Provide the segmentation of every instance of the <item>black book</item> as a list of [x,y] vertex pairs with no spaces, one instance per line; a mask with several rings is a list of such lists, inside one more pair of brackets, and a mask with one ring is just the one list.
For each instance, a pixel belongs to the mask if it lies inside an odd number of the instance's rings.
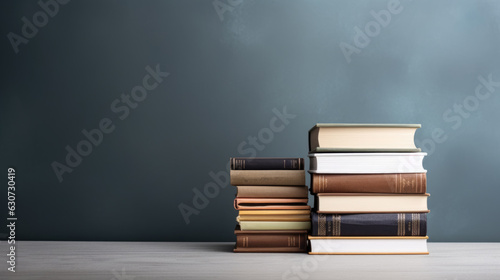
[[304,158],[250,158],[240,157],[238,158],[230,158],[231,166],[231,170],[304,170]]
[[312,236],[426,236],[427,232],[426,217],[426,213],[395,213],[373,214],[326,214],[311,212],[312,228]]

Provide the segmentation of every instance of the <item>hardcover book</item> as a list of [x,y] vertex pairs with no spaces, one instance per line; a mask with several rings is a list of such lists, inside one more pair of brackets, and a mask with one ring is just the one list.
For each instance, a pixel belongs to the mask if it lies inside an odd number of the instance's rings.
[[308,199],[306,198],[236,198],[234,201],[234,206],[236,210],[299,210],[304,209],[308,210],[311,208],[307,205]]
[[234,250],[234,252],[247,252],[264,253],[269,252],[284,253],[307,252],[307,230],[279,231],[241,231],[238,226],[234,232],[237,238]]
[[361,174],[384,173],[427,173],[423,166],[423,159],[426,153],[315,153],[309,154],[310,162],[310,173],[329,174]]
[[427,237],[388,237],[384,236],[374,237],[325,237],[309,236],[310,248],[309,254],[428,254],[427,243]]
[[237,222],[244,221],[310,221],[311,219],[310,215],[239,215],[241,216],[237,216]]
[[293,210],[240,210],[239,213],[240,216],[255,215],[263,216],[272,215],[310,215],[310,211],[309,209],[299,210],[295,210],[291,209]]
[[427,236],[427,230],[426,213],[388,213],[384,214],[380,213],[370,214],[327,214],[311,212],[312,231],[311,236]]
[[386,194],[364,193],[336,193],[334,194],[324,193],[317,194],[315,199],[316,207],[318,213],[402,213],[424,213],[429,212],[427,205],[427,199],[430,194]]
[[249,186],[260,185],[273,185],[290,186],[290,185],[297,186],[305,186],[305,170],[230,170],[230,177],[231,185],[237,186],[241,186],[245,185]]
[[421,127],[420,124],[349,124],[319,123],[309,130],[309,148],[310,152],[402,152],[418,152],[421,150],[414,145],[414,136],[417,129]]
[[261,231],[270,230],[309,230],[311,227],[311,221],[239,221],[239,225],[242,231],[253,230]]
[[426,191],[426,173],[402,173],[380,174],[315,174],[311,174],[311,192],[314,193],[409,193],[417,193],[424,194]]
[[237,192],[236,197],[243,197],[266,198],[308,198],[308,190],[307,186],[237,186]]
[[231,165],[231,170],[304,170],[304,158],[257,158],[239,157],[230,159]]

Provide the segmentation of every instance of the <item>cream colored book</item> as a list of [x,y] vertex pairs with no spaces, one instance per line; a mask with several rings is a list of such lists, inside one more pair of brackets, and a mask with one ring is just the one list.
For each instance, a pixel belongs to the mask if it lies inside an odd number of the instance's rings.
[[416,130],[422,126],[419,124],[349,124],[327,123],[319,123],[309,130],[309,147],[311,152],[346,152],[350,151],[357,152],[380,152],[384,151],[395,152],[417,152],[421,150],[415,146],[414,137]]
[[310,221],[240,221],[239,223],[241,230],[308,230],[312,227]]
[[333,193],[329,194],[325,193],[316,194],[316,206],[319,213],[398,213],[409,212],[413,213],[424,212],[429,212],[427,205],[427,199],[430,194],[389,194],[367,193]]
[[240,216],[249,215],[310,215],[310,210],[240,210],[239,213]]
[[368,254],[429,254],[427,246],[427,241],[428,237],[374,237],[327,237],[309,236],[310,250],[309,254],[361,254],[359,255]]
[[237,216],[237,220],[238,222],[243,221],[310,221],[310,215],[243,215],[241,216]]

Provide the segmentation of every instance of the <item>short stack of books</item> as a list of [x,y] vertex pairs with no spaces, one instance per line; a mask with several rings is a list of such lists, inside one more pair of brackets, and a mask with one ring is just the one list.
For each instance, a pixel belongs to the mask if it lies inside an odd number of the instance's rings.
[[426,154],[421,152],[414,144],[414,135],[419,125],[379,124],[317,124],[309,131],[311,191],[315,196],[315,208],[312,213],[312,231],[309,237],[310,247],[309,254],[428,254],[427,245],[427,227],[426,218],[427,212],[426,171],[423,167],[423,159]]
[[237,187],[237,193],[234,202],[235,209],[239,211],[235,232],[237,240],[234,252],[307,252],[307,234],[311,226],[310,217],[310,208],[308,204],[308,189],[305,183],[304,158],[230,158],[231,164],[230,176],[231,184]]

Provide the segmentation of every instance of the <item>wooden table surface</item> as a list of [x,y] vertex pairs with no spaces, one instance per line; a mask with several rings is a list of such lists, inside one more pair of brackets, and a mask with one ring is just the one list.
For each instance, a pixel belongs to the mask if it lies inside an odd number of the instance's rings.
[[321,279],[473,279],[500,279],[500,243],[429,243],[430,255],[389,255],[337,256],[327,255],[317,256],[295,253],[232,253],[233,243],[127,242],[57,242],[17,241],[16,273],[7,271],[7,241],[1,241],[0,247],[3,258],[0,279],[49,279],[53,280],[90,279],[120,280],[163,279],[282,279],[286,280]]

